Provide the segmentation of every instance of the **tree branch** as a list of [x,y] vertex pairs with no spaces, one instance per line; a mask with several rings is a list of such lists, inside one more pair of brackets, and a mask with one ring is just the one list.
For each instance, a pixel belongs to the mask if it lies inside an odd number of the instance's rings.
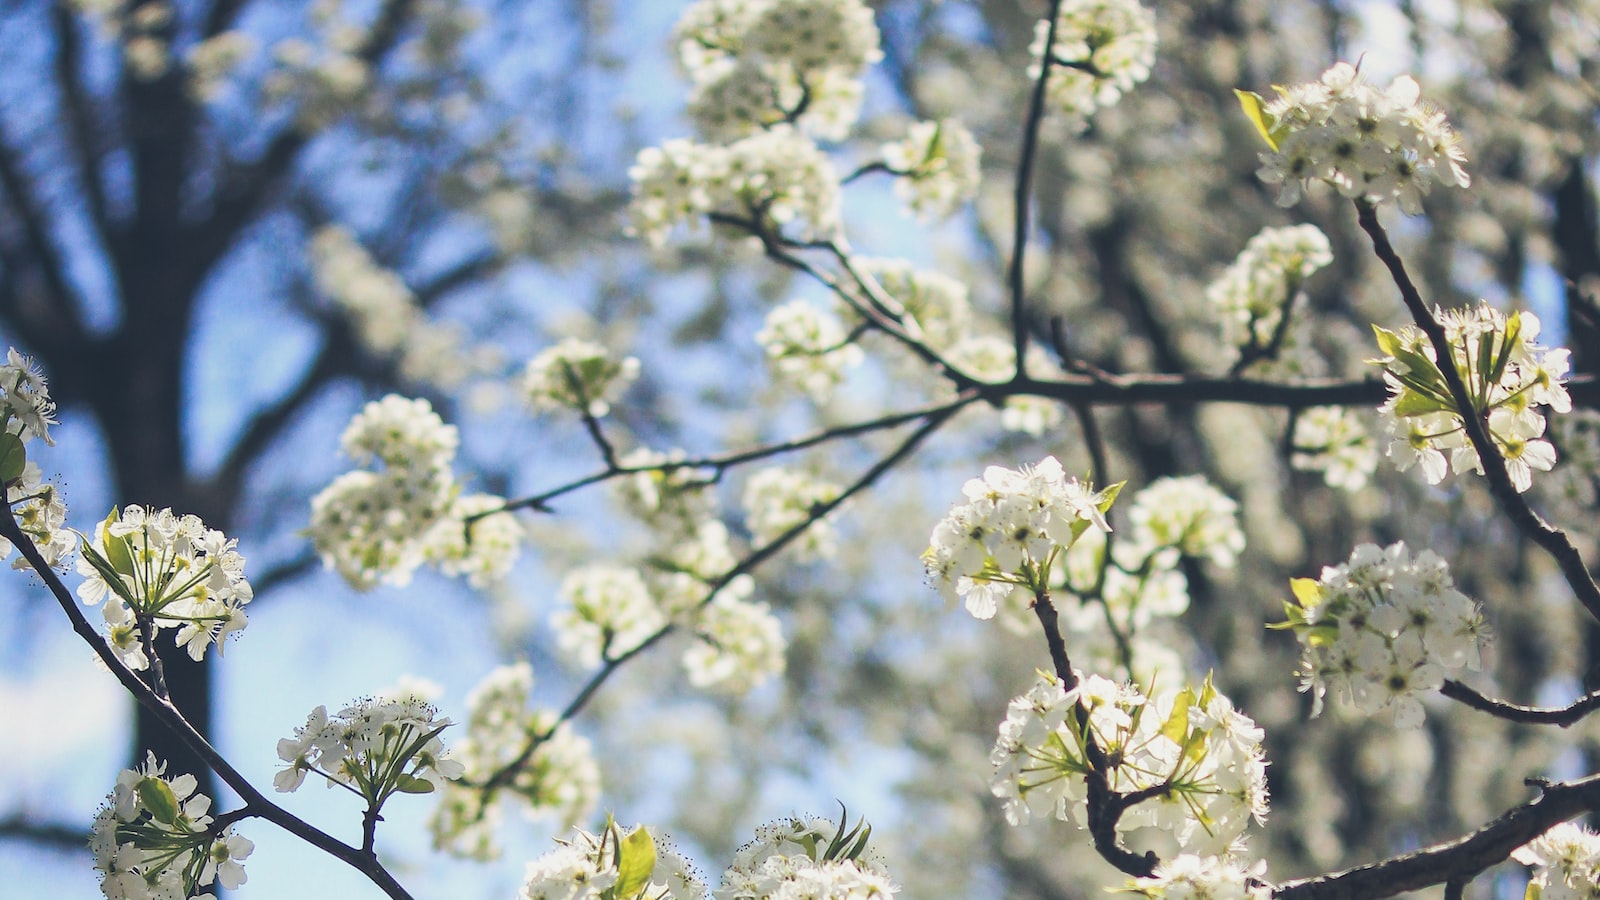
[[1330,874],[1295,880],[1277,886],[1273,896],[1279,900],[1374,900],[1453,881],[1464,882],[1509,858],[1512,851],[1528,843],[1555,825],[1600,806],[1600,775],[1592,775],[1581,780],[1543,785],[1541,796],[1513,809],[1468,835],[1379,862]]
[[1564,708],[1542,708],[1519,705],[1488,697],[1459,681],[1447,679],[1439,689],[1442,695],[1458,701],[1471,708],[1488,713],[1504,720],[1527,724],[1552,724],[1566,729],[1600,707],[1600,690],[1586,694]]
[[1428,309],[1377,218],[1375,206],[1358,200],[1356,206],[1361,227],[1371,238],[1376,254],[1388,269],[1413,319],[1432,344],[1442,373],[1469,438],[1482,466],[1491,494],[1516,526],[1555,560],[1576,597],[1596,620],[1600,620],[1600,590],[1576,547],[1562,530],[1548,523],[1536,513],[1511,482],[1501,453],[1491,437],[1484,416],[1477,414],[1469,392],[1454,364],[1453,350],[1443,328]]
[[1007,277],[1010,292],[1011,318],[1017,380],[1027,379],[1026,356],[1029,333],[1026,322],[1024,266],[1032,197],[1031,188],[1038,142],[1044,116],[1048,82],[1055,62],[1055,48],[1061,0],[1051,0],[1048,15],[1048,25],[1040,63],[1040,72],[1034,83],[1024,127],[1014,191],[1013,247]]

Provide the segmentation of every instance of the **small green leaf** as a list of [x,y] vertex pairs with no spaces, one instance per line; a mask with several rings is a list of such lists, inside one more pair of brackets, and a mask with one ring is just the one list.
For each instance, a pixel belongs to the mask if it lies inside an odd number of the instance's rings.
[[165,780],[156,776],[144,776],[135,785],[135,790],[144,808],[149,811],[154,820],[166,825],[172,825],[178,817],[179,807],[177,799],[171,788]]
[[1274,136],[1274,123],[1270,122],[1262,97],[1256,93],[1236,89],[1234,92],[1246,116],[1256,128],[1261,137],[1274,152],[1280,148]]
[[0,483],[10,483],[22,475],[26,462],[26,452],[24,444],[18,435],[7,432],[0,432]]
[[1310,610],[1321,604],[1323,600],[1323,596],[1320,584],[1317,580],[1309,578],[1294,578],[1290,583],[1293,594],[1300,607],[1305,610]]
[[1189,731],[1189,711],[1194,702],[1194,692],[1186,686],[1175,698],[1170,712],[1161,729],[1161,734],[1176,744],[1182,746]]
[[127,536],[119,537],[113,536],[110,532],[111,526],[120,520],[120,511],[114,507],[100,526],[99,535],[103,542],[107,558],[113,570],[120,574],[133,575],[135,570],[132,553]]
[[1499,383],[1512,353],[1521,342],[1520,332],[1522,328],[1520,312],[1512,314],[1508,319],[1502,342],[1499,347],[1499,352],[1488,375],[1488,382],[1493,383]]
[[1407,392],[1400,397],[1395,403],[1392,410],[1394,415],[1401,418],[1414,417],[1442,411],[1454,411],[1453,405],[1444,406],[1435,398],[1421,393]]
[[618,842],[617,859],[618,879],[614,887],[617,900],[628,900],[638,895],[648,884],[655,867],[657,855],[654,841],[645,827],[640,826]]
[[1101,500],[1097,507],[1103,515],[1107,513],[1126,484],[1126,480],[1110,485],[1101,492]]
[[1198,701],[1199,707],[1204,708],[1209,707],[1212,701],[1218,696],[1218,691],[1214,688],[1213,679],[1214,672],[1209,671],[1204,681]]
[[1530,880],[1525,889],[1524,900],[1541,900],[1542,892],[1541,886],[1536,882]]
[[412,794],[425,794],[432,793],[435,788],[432,783],[424,779],[405,773],[400,773],[396,779],[396,789],[403,793]]

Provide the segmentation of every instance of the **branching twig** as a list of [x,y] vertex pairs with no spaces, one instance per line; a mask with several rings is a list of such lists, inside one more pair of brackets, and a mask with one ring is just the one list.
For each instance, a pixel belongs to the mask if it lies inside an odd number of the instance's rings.
[[1502,509],[1518,528],[1553,558],[1580,602],[1596,619],[1600,621],[1600,590],[1581,555],[1564,531],[1546,522],[1517,490],[1507,473],[1505,461],[1490,434],[1484,417],[1476,412],[1471,396],[1454,364],[1453,351],[1444,329],[1428,309],[1378,220],[1372,204],[1357,201],[1359,224],[1372,240],[1376,254],[1388,269],[1413,319],[1432,344],[1438,364],[1472,445],[1477,454],[1490,490]]
[[76,633],[85,641],[135,700],[171,731],[244,801],[244,809],[233,814],[238,818],[249,816],[264,819],[359,871],[394,900],[411,900],[410,895],[376,857],[374,853],[346,845],[268,800],[192,726],[174,706],[155,694],[112,650],[83,614],[69,591],[27,535],[18,526],[8,504],[0,504],[0,537],[10,541],[30,564],[62,608]]
[[1564,708],[1544,708],[1523,706],[1488,697],[1459,681],[1450,679],[1445,681],[1439,690],[1442,695],[1458,701],[1469,707],[1509,721],[1527,724],[1552,724],[1566,729],[1600,707],[1600,690],[1586,694]]
[[1039,136],[1044,116],[1048,84],[1053,66],[1057,64],[1055,48],[1061,0],[1051,0],[1047,19],[1048,24],[1039,65],[1040,70],[1032,89],[1019,158],[1014,191],[1013,247],[1007,278],[1010,292],[1011,318],[1017,380],[1027,380],[1026,355],[1029,334],[1026,321],[1024,268],[1031,206],[1031,187]]

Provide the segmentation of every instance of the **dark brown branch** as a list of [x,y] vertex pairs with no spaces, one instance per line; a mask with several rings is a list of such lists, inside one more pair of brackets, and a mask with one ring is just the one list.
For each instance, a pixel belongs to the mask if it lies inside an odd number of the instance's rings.
[[68,126],[78,157],[78,174],[93,223],[104,241],[109,242],[112,238],[100,168],[101,156],[100,138],[92,121],[90,101],[84,91],[81,75],[81,46],[78,18],[65,3],[55,3],[51,10],[52,26],[56,40],[55,74],[63,99]]
[[8,505],[0,504],[0,537],[10,541],[21,553],[61,606],[76,633],[86,642],[114,676],[140,705],[171,731],[225,783],[238,795],[245,805],[243,814],[264,819],[359,871],[394,900],[411,900],[410,895],[373,854],[348,846],[273,803],[263,795],[187,721],[177,708],[156,695],[132,670],[128,669],[78,608],[77,602],[29,538],[18,526]]
[[1048,25],[1040,63],[1040,71],[1032,89],[1019,158],[1014,193],[1013,247],[1007,278],[1010,294],[1012,331],[1017,380],[1027,379],[1026,359],[1029,331],[1026,322],[1024,265],[1030,218],[1032,181],[1039,136],[1044,116],[1048,82],[1054,65],[1058,63],[1054,53],[1061,0],[1052,0],[1048,13]]
[[43,353],[50,348],[68,344],[81,347],[87,342],[87,337],[75,313],[75,294],[67,280],[65,262],[55,244],[46,220],[47,214],[22,168],[21,161],[11,144],[11,136],[0,121],[0,185],[9,201],[9,206],[21,228],[33,264],[19,271],[9,271],[4,275],[8,281],[15,280],[26,271],[38,272],[49,293],[48,297],[27,296],[27,292],[17,292],[18,307],[0,310],[29,344]]
[[1512,851],[1531,841],[1556,824],[1600,807],[1600,775],[1593,775],[1580,780],[1543,785],[1541,796],[1513,809],[1468,835],[1379,862],[1338,872],[1279,884],[1273,895],[1280,900],[1374,900],[1453,881],[1464,882],[1509,858]]
[[1453,350],[1444,329],[1428,309],[1378,220],[1372,204],[1357,201],[1359,224],[1372,240],[1376,254],[1388,269],[1413,319],[1432,344],[1442,373],[1469,438],[1482,466],[1490,491],[1504,512],[1521,531],[1549,554],[1556,562],[1577,598],[1595,619],[1600,620],[1600,590],[1578,550],[1564,531],[1546,522],[1528,503],[1511,481],[1499,448],[1493,442],[1484,415],[1476,412],[1470,393],[1455,366]]
[[21,812],[0,820],[0,840],[26,841],[40,846],[59,851],[82,853],[88,844],[91,835],[80,828],[66,825],[35,822],[28,819]]
[[1445,681],[1439,690],[1442,695],[1458,701],[1469,707],[1509,721],[1527,724],[1551,724],[1566,728],[1579,721],[1595,710],[1600,708],[1600,691],[1585,694],[1566,707],[1556,708],[1542,708],[1519,705],[1488,697],[1461,682],[1452,679]]

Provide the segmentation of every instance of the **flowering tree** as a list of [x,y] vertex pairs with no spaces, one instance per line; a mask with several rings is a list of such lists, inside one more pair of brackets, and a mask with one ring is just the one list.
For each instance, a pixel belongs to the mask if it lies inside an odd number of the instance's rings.
[[[1591,649],[1600,598],[1589,564],[1597,465],[1591,384],[1513,295],[1539,270],[1565,275],[1571,339],[1583,363],[1600,263],[1588,166],[1599,98],[1580,89],[1600,46],[1600,12],[1581,4],[1408,17],[1416,69],[1498,65],[1518,98],[1538,98],[1540,140],[1496,127],[1508,104],[1465,81],[1454,95],[1338,59],[1351,24],[1324,10],[1333,47],[1309,64],[1292,15],[1273,21],[1236,3],[1151,10],[1132,0],[1055,0],[1035,11],[834,0],[697,0],[672,31],[694,136],[646,145],[629,170],[625,223],[606,218],[603,196],[572,217],[580,236],[636,239],[661,271],[716,270],[713,319],[679,323],[680,342],[752,347],[771,377],[758,389],[696,374],[602,302],[513,364],[502,321],[474,330],[427,302],[538,251],[538,207],[571,201],[519,191],[505,131],[488,128],[493,69],[474,69],[464,12],[446,4],[383,4],[367,17],[318,6],[311,39],[282,38],[256,63],[237,7],[193,16],[159,3],[91,10],[131,107],[124,144],[91,154],[78,19],[53,9],[56,70],[84,165],[75,180],[127,292],[125,317],[101,333],[75,305],[49,200],[30,189],[25,157],[0,140],[8,219],[4,313],[48,371],[15,350],[0,371],[8,510],[0,535],[142,710],[141,757],[117,777],[88,837],[106,897],[192,897],[245,883],[253,828],[270,823],[361,872],[382,895],[412,896],[379,853],[385,809],[426,802],[438,851],[488,861],[501,857],[502,817],[519,809],[571,830],[527,864],[521,897],[769,898],[1091,893],[1108,884],[1153,897],[1380,897],[1438,885],[1451,897],[1510,859],[1536,895],[1591,897],[1600,875],[1600,838],[1572,821],[1600,803],[1593,763]],[[262,582],[227,531],[253,460],[330,381],[347,374],[407,388],[362,403],[339,437],[347,470],[329,473],[295,521],[312,559],[374,596],[437,573],[537,610],[550,637],[529,636],[447,718],[415,684],[316,707],[276,744],[275,796],[317,781],[351,795],[360,838],[348,843],[252,783],[207,740],[202,677],[177,667],[244,639]],[[295,381],[250,417],[203,492],[195,490],[174,412],[155,441],[118,418],[179,391],[182,330],[134,313],[195,309],[204,281],[244,228],[278,200],[302,220],[308,285],[329,331]],[[707,879],[651,825],[622,826],[630,791],[604,788],[619,757],[648,758],[698,702],[662,698],[677,677],[727,716],[693,740],[692,780],[767,754],[802,769],[861,744],[909,752],[898,827],[798,814],[770,822],[733,852],[726,823],[752,812],[750,791],[706,791],[672,824],[727,869]],[[387,267],[312,176],[314,152],[396,144],[430,154],[408,196],[437,216],[384,256],[452,257],[449,264]],[[579,440],[591,467],[551,478],[534,452],[527,490],[468,490],[494,480],[463,439],[497,400]],[[68,489],[48,479],[57,402],[93,408],[122,475],[111,514],[73,531]],[[892,194],[941,247],[926,260],[879,257],[861,217]],[[556,654],[577,676],[556,706],[538,706],[534,666]],[[137,377],[119,379],[75,363],[99,345],[124,350]],[[573,534],[571,503],[610,487],[593,540]],[[533,567],[561,572],[553,597],[505,598]],[[132,212],[113,202],[118,148],[135,160]],[[213,193],[196,200],[180,165],[214,157]],[[229,121],[229,92],[266,106],[266,124]],[[669,290],[625,310],[673,325]],[[700,388],[707,399],[675,414],[673,391]],[[241,800],[217,811],[213,776]],[[965,107],[976,85],[1007,102]]]

